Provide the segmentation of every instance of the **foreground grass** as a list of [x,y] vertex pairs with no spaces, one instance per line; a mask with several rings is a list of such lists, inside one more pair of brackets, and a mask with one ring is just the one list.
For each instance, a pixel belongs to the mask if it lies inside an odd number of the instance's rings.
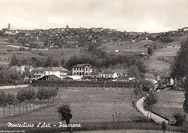
[[[53,127],[47,128],[37,128],[36,126],[39,122],[44,123],[49,123],[52,125],[58,125],[61,120],[59,115],[57,112],[57,108],[60,104],[67,103],[71,105],[73,117],[71,120],[71,124],[81,124],[81,127],[73,128],[73,131],[106,130],[129,129],[133,129],[138,130],[142,129],[149,130],[161,130],[161,126],[152,122],[152,121],[148,120],[134,109],[132,105],[132,100],[136,100],[136,96],[131,98],[131,93],[134,89],[128,89],[124,91],[115,91],[95,90],[87,89],[83,90],[79,89],[70,89],[66,90],[61,88],[58,94],[59,100],[59,104],[46,107],[21,115],[2,118],[0,120],[0,130],[23,130],[29,132],[55,132],[66,131],[66,128]],[[8,122],[15,123],[13,124],[21,123],[25,122],[31,124],[29,123],[35,124],[35,128],[11,128],[6,126]],[[182,131],[182,129],[175,127],[168,127],[168,130],[173,131]],[[114,123],[113,119],[112,115],[114,115]]]
[[182,91],[162,91],[164,92],[160,92],[156,94],[158,98],[158,103],[154,105],[153,111],[171,120],[175,119],[173,117],[174,114],[179,113],[184,114],[183,107],[184,96],[184,92]]
[[[140,113],[136,111],[132,105],[132,101],[136,99],[133,95],[131,100],[131,94],[133,90],[134,89],[128,89],[124,91],[96,90],[92,90],[89,88],[85,90],[77,89],[72,89],[68,90],[61,88],[60,87],[58,94],[59,99],[58,104],[41,109],[25,114],[3,118],[1,119],[0,124],[4,125],[5,126],[7,122],[19,123],[26,122],[34,123],[43,122],[55,122],[55,123],[60,121],[60,117],[57,111],[58,106],[64,103],[67,103],[71,105],[73,117],[71,121],[76,123],[87,122],[102,122],[123,121],[137,121],[144,118]],[[12,93],[16,93],[15,90],[6,90],[7,92]]]

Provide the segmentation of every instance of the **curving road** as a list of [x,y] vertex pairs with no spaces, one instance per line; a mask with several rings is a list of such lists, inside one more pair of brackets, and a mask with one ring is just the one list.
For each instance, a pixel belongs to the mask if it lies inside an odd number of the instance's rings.
[[169,121],[161,117],[156,114],[153,113],[149,111],[147,111],[144,109],[144,105],[143,107],[145,97],[143,97],[139,99],[136,103],[136,108],[145,116],[150,118],[156,122],[156,123],[160,123],[165,122],[167,124],[169,124]]

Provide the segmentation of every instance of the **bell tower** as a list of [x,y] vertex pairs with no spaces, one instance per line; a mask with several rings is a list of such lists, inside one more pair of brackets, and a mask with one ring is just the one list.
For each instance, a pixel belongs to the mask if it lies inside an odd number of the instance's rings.
[[8,23],[8,30],[10,30],[10,23]]

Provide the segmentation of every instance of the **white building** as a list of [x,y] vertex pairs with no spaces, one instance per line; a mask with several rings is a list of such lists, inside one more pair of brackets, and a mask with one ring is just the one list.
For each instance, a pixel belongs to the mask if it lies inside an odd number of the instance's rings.
[[32,70],[33,78],[34,79],[38,79],[46,75],[54,75],[62,79],[67,75],[68,71],[67,69],[60,67],[37,67]]
[[78,64],[72,67],[72,75],[91,75],[93,73],[93,69],[91,65],[89,64]]
[[114,79],[118,78],[118,73],[116,72],[107,72],[109,73],[105,72],[103,73],[101,73],[97,76],[100,78],[110,78]]

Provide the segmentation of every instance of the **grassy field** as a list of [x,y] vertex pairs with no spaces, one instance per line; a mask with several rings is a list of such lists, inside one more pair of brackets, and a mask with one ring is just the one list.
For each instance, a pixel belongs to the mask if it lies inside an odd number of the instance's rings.
[[156,55],[154,56],[172,56],[172,57],[176,56],[178,51],[179,51],[179,48],[161,48],[163,49],[159,49],[155,50],[154,54]]
[[47,51],[33,51],[33,55],[34,54],[38,55],[39,53],[43,56],[47,57],[49,56],[53,56],[55,60],[60,60],[64,59],[66,60],[73,56],[78,56],[82,55],[82,51],[81,48],[67,48],[65,49],[50,49]]
[[173,120],[173,115],[177,113],[181,113],[182,114],[184,113],[183,109],[184,93],[183,91],[165,91],[157,93],[158,101],[158,103],[154,105],[153,111],[171,120]]
[[154,53],[149,59],[145,60],[144,61],[144,62],[147,67],[150,73],[151,72],[158,73],[159,75],[162,74],[169,72],[170,70],[171,62],[172,64],[175,56],[176,56],[179,49],[180,48],[163,48],[159,49],[156,49],[155,48]]
[[[3,38],[0,38],[0,65],[3,65],[7,66],[9,64],[10,60],[13,55],[16,55],[17,58],[23,60],[23,59],[28,60],[29,60],[33,57],[35,57],[39,59],[44,60],[49,56],[51,55],[55,58],[54,59],[59,61],[63,59],[62,58],[66,60],[73,56],[78,56],[87,54],[80,48],[75,48],[57,49],[50,49],[47,51],[20,51],[20,45],[18,44],[9,43],[5,41],[7,39]],[[16,47],[13,47],[14,46]]]
[[157,60],[156,56],[151,56],[149,59],[145,60],[144,61],[145,65],[146,65],[148,70],[150,71],[148,72],[162,74],[169,72],[170,68],[170,64],[168,62],[160,61],[162,60]]
[[132,52],[136,53],[147,52],[147,48],[144,47],[144,45],[149,45],[153,43],[153,41],[147,40],[142,40],[144,41],[134,42],[136,43],[124,42],[115,42],[105,43],[102,45],[105,50],[105,51],[110,52],[115,52],[115,50],[119,50],[121,52]]
[[[131,94],[129,93],[133,92],[128,90],[124,91],[120,91],[90,90],[76,90],[78,89],[70,90],[60,89],[58,94],[59,100],[59,104],[48,107],[41,109],[25,114],[3,118],[1,118],[0,123],[0,124],[6,126],[4,125],[8,122],[18,123],[19,122],[30,122],[34,123],[43,122],[55,122],[61,121],[60,118],[59,114],[57,113],[57,109],[60,104],[67,103],[71,105],[73,117],[71,121],[76,123],[87,122],[108,122],[113,121],[113,119],[112,115],[115,115],[114,119],[116,122],[119,118],[119,121],[136,121],[145,118],[141,114],[136,111],[132,105],[132,101],[134,98],[131,101]],[[9,93],[13,93],[13,91],[9,91]]]
[[[45,59],[46,58],[45,56],[41,56],[36,54],[34,54],[29,51],[20,51],[19,49],[20,46],[17,47],[19,48],[14,47],[10,47],[9,45],[14,45],[14,44],[6,42],[4,38],[0,38],[0,65],[4,65],[5,66],[9,65],[9,63],[11,59],[12,56],[15,55],[17,55],[15,56],[19,59],[25,59],[27,60],[33,58],[31,57],[36,57],[41,59]],[[16,44],[15,46],[17,46]]]

